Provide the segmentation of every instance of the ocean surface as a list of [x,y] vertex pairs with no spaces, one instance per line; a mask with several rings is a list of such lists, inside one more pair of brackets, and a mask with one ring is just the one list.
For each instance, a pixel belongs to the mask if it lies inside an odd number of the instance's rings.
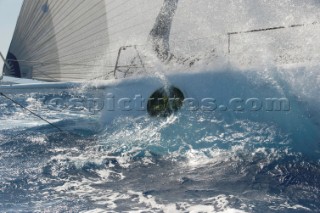
[[[317,110],[320,106],[317,96],[319,89],[318,67],[308,68],[298,71],[289,70],[292,76],[286,80],[291,83],[290,90],[303,101],[299,104],[307,111],[306,118],[300,120],[299,125],[308,126],[307,131],[301,131],[298,137],[299,129],[289,132],[284,131],[276,124],[260,121],[254,121],[245,118],[227,119],[214,113],[187,111],[180,111],[166,118],[152,118],[148,115],[135,117],[119,117],[97,131],[99,120],[93,116],[66,115],[50,110],[45,111],[41,114],[65,132],[61,132],[18,107],[11,104],[9,100],[1,99],[0,161],[0,212],[242,212],[320,212],[320,163],[318,150],[310,150],[311,156],[299,150],[294,144],[301,143],[319,130],[319,118]],[[9,96],[32,110],[39,104],[33,98],[29,97],[13,95]],[[315,147],[319,147],[319,138],[314,137]],[[273,80],[279,80],[279,74]],[[314,128],[309,128],[311,122]]]
[[[298,101],[292,107],[298,114],[292,113],[285,117],[275,117],[275,122],[267,122],[268,117],[249,119],[244,116],[231,119],[215,112],[187,111],[181,110],[166,118],[152,118],[148,116],[115,116],[102,126],[100,116],[89,111],[81,113],[70,113],[61,106],[50,108],[44,106],[52,97],[46,92],[42,98],[35,94],[6,94],[11,98],[51,122],[52,126],[31,114],[4,97],[0,97],[0,212],[75,212],[88,213],[111,212],[148,212],[183,213],[208,212],[229,213],[260,212],[299,213],[320,212],[320,98],[320,54],[319,1],[311,0],[260,1],[234,0],[223,1],[185,0],[180,3],[173,26],[171,38],[171,47],[174,54],[186,60],[189,71],[201,72],[204,68],[196,65],[204,58],[205,70],[227,72],[230,67],[240,74],[234,76],[235,81],[225,82],[231,89],[221,91],[221,97],[226,93],[239,92],[233,86],[237,84],[247,88],[258,85],[262,93],[265,84],[266,92],[278,89]],[[275,31],[235,34],[230,37],[230,46],[228,52],[228,37],[226,33],[281,26],[296,25],[307,24],[299,28],[285,28]],[[169,66],[158,68],[154,61],[146,61],[146,66],[155,68],[148,71],[160,78],[164,76],[161,70],[172,70]],[[186,89],[202,87],[198,80],[197,84],[184,85]],[[61,93],[56,96],[62,100],[70,98],[68,94]],[[124,43],[131,44],[140,39],[134,37]],[[242,84],[244,76],[248,77],[250,84]],[[142,39],[148,36],[150,28],[144,33]],[[251,71],[242,71],[243,67],[250,67]],[[188,67],[189,62],[196,63],[192,68]],[[281,68],[278,64],[287,65],[286,69]],[[218,87],[215,83],[208,91]],[[137,12],[130,8],[124,11]]]

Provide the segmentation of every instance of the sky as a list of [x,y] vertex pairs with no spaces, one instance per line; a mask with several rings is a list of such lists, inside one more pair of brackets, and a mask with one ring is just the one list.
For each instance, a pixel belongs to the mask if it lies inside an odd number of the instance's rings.
[[[0,50],[5,57],[6,55],[12,38],[16,23],[21,7],[23,0],[0,0]],[[0,60],[0,69],[2,69],[3,65],[3,63],[1,59]]]

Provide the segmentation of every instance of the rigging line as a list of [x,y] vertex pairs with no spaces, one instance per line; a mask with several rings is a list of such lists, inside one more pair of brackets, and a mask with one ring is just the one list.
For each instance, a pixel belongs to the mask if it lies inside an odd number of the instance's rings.
[[13,103],[19,106],[23,109],[27,111],[36,117],[47,123],[51,126],[60,131],[61,132],[66,133],[63,130],[49,121],[45,119],[39,115],[34,112],[30,110],[26,107],[16,101],[12,99],[6,95],[4,93],[0,92],[0,96],[2,96]]
[[[6,61],[19,62],[21,62],[33,64],[37,65],[41,64],[39,65],[54,65],[71,66],[75,66],[92,67],[107,67],[112,68],[115,66],[99,65],[82,64],[74,63],[59,63],[59,61],[53,62],[48,62],[36,61],[20,60],[13,60],[10,59]],[[92,62],[94,62],[93,60]]]
[[[6,61],[17,62],[21,62],[33,64],[37,65],[41,64],[39,65],[54,65],[71,66],[75,66],[92,67],[101,67],[105,65],[92,65],[86,64],[70,63],[59,63],[59,61],[53,62],[34,61],[22,60],[13,60],[9,59],[9,60]],[[113,66],[108,66],[111,67]]]
[[[12,59],[6,61],[19,62],[31,63],[37,65],[54,65],[71,66],[83,66],[84,68],[87,67],[105,67],[112,68],[115,66],[107,65],[93,65],[87,64],[71,63],[59,63],[59,61],[51,62],[34,61],[22,60],[10,60]],[[118,66],[121,67],[125,67],[123,66]],[[141,67],[136,67],[139,68],[143,68]],[[152,67],[147,67],[150,68]],[[93,60],[92,62],[94,62]]]
[[[6,60],[4,56],[3,56],[1,52],[0,53],[0,57],[3,61],[6,68],[9,69],[10,69],[10,65],[8,64],[8,60]],[[1,80],[1,75],[0,78]]]
[[[110,76],[114,77],[113,75],[115,70],[113,69],[108,71],[106,71],[108,72],[100,76],[97,76],[91,79],[88,79],[88,81],[92,81],[96,80],[100,78],[102,78],[101,80],[105,80],[104,78]],[[125,66],[118,66],[118,68],[140,68],[145,70],[145,68],[154,68],[154,66],[140,66],[142,67],[136,66],[132,66],[129,65]],[[113,67],[114,69],[114,66]]]
[[[64,72],[63,73],[64,76],[69,75],[74,75],[79,76],[79,74],[82,74],[88,76],[88,75],[92,75],[94,73],[102,73],[100,72],[88,72],[88,70],[86,69],[67,68],[62,69],[60,70]],[[133,67],[133,66],[130,68],[135,68],[136,69],[140,68],[143,69],[145,67],[140,66],[135,66]],[[119,66],[119,68],[126,68],[130,66],[128,65],[124,65],[126,66]],[[155,67],[149,66],[145,66],[146,69],[147,68],[153,68]],[[109,68],[114,68],[114,66],[109,66]],[[53,75],[58,74],[56,73],[50,73]],[[37,72],[40,73],[44,71],[39,71],[41,72]]]
[[[54,76],[52,77],[59,78],[55,81],[61,81],[58,79],[60,79],[64,77],[69,75],[73,75],[76,77],[82,78],[86,78],[86,76],[93,75],[91,74],[96,72],[88,72],[88,70],[86,69],[80,69],[72,68],[70,69],[63,69],[59,71],[61,72],[55,72],[54,68],[53,70],[52,68],[51,71],[46,70],[47,75]],[[36,78],[40,75],[45,75],[44,72],[44,70],[37,70],[37,73],[36,71],[34,72],[33,73],[34,78]],[[64,74],[61,74],[62,73]]]
[[[232,32],[228,32],[227,35],[233,35],[249,33],[259,32],[275,30],[290,28],[301,27],[311,25],[315,25],[320,24],[319,22],[312,22],[314,23],[304,24],[298,24],[292,25],[285,27],[286,26],[275,27],[267,28],[257,29],[245,31]],[[173,41],[175,42],[185,42],[189,41],[205,39],[207,38],[220,37],[224,36],[224,34],[218,34],[211,36],[201,37],[189,39],[183,40],[184,39],[178,40]],[[176,33],[178,32],[174,33],[171,35],[175,35],[179,33]]]
[[[284,26],[278,27],[267,28],[261,29],[257,29],[246,31],[232,32],[228,32],[227,35],[233,35],[245,33],[251,33],[255,32],[268,31],[282,29],[290,28],[301,27],[311,25],[316,25],[320,24],[320,22],[315,21],[315,22],[307,24],[296,24],[285,27]],[[220,37],[220,38],[224,36],[226,34],[216,34],[212,36],[201,37],[189,39],[183,39],[175,41],[173,42],[184,42],[198,40],[205,39],[209,38]],[[176,33],[178,32],[174,33],[171,35],[175,35],[179,33]],[[136,45],[139,46],[147,46],[145,45]]]
[[276,30],[285,29],[295,28],[299,27],[303,27],[312,25],[316,25],[320,24],[320,22],[316,21],[315,21],[311,23],[301,24],[295,24],[287,26],[282,26],[266,28],[256,29],[244,31],[230,32],[227,33],[228,39],[228,52],[230,55],[231,51],[231,36],[234,35],[245,34],[250,33],[263,32]]
[[287,26],[282,26],[266,28],[256,29],[246,31],[230,32],[227,34],[230,35],[242,34],[249,33],[259,32],[268,31],[283,29],[292,28],[307,26],[312,25],[316,25],[320,24],[320,22],[315,21],[315,22],[303,24],[295,24]]
[[[66,59],[66,57],[58,58],[60,59],[51,60],[51,65],[55,64],[53,63],[57,64],[60,62],[61,65],[75,65],[80,64],[84,66],[84,67],[87,66],[97,67],[104,66],[105,64],[105,58],[99,58],[96,56],[94,57],[89,57],[83,58],[77,59],[79,58]],[[49,59],[48,61],[50,61]]]

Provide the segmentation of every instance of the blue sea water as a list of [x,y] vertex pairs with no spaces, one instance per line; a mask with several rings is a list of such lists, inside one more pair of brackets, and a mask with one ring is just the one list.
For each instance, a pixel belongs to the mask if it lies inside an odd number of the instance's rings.
[[245,121],[237,121],[230,124],[213,118],[209,120],[200,115],[192,117],[179,114],[163,120],[152,120],[145,118],[128,120],[124,119],[116,121],[102,133],[98,134],[88,132],[84,135],[77,135],[81,130],[72,134],[61,133],[49,126],[40,128],[4,130],[0,132],[0,175],[1,186],[0,195],[0,212],[316,212],[320,211],[319,197],[320,193],[320,162],[292,151],[290,147],[290,138],[273,127],[260,123]]
[[[320,162],[317,150],[310,150],[316,152],[312,156],[298,150],[295,144],[315,133],[315,129],[319,129],[319,118],[314,110],[320,106],[315,97],[318,89],[316,68],[308,70],[301,77],[301,71],[291,72],[286,74],[288,88],[298,97],[306,102],[300,102],[309,114],[308,119],[302,119],[297,127],[308,126],[311,119],[314,127],[303,131],[297,129],[292,132],[286,132],[275,123],[243,118],[227,119],[215,113],[187,111],[181,111],[166,118],[152,118],[148,116],[128,117],[118,117],[108,125],[96,131],[94,126],[99,126],[99,120],[91,116],[69,115],[59,119],[59,113],[51,111],[42,112],[51,121],[66,132],[62,132],[16,107],[8,107],[8,100],[1,99],[0,162],[0,212],[7,212],[300,212],[320,212]],[[13,95],[12,97],[31,108],[37,105],[31,97]]]

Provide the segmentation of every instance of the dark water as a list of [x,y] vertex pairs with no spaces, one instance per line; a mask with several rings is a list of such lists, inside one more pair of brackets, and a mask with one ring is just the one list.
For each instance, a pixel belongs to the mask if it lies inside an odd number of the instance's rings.
[[6,212],[320,212],[320,161],[302,154],[291,149],[292,138],[271,125],[240,120],[230,123],[214,119],[205,119],[202,115],[188,116],[179,114],[166,119],[153,120],[149,118],[129,119],[119,119],[102,132],[97,133],[76,129],[72,134],[58,132],[50,126],[5,130],[0,131],[0,212]]

